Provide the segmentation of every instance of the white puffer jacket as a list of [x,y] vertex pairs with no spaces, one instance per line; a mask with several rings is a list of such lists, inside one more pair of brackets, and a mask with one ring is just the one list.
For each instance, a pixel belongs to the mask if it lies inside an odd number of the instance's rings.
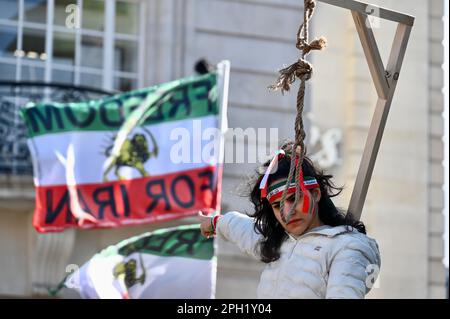
[[[311,299],[322,298],[363,298],[369,291],[378,273],[380,265],[380,256],[377,243],[372,239],[354,229],[350,230],[345,226],[332,227],[328,226],[321,226],[310,231],[296,239],[290,236],[282,245],[280,250],[281,256],[277,261],[267,264],[262,272],[257,292],[258,298],[307,298]],[[260,260],[259,249],[259,242],[262,236],[254,231],[254,219],[237,212],[229,212],[221,217],[217,223],[217,233],[226,240],[234,243],[244,252]]]

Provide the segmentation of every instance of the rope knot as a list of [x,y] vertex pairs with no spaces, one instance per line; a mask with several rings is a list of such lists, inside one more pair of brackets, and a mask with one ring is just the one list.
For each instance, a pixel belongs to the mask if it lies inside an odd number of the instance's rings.
[[311,52],[309,51],[316,50],[321,50],[325,47],[326,47],[327,42],[326,38],[322,36],[321,38],[315,39],[310,43],[309,44],[303,39],[298,38],[296,46],[297,48],[298,49],[303,51],[303,56]]
[[297,67],[295,71],[295,75],[302,81],[307,81],[311,78],[313,70],[313,68],[311,64],[307,61],[303,59],[301,59],[297,62],[296,63]]
[[274,90],[274,91],[280,89],[282,94],[284,94],[284,91],[289,91],[292,83],[294,83],[296,78],[298,78],[302,81],[307,81],[312,77],[313,68],[311,64],[307,61],[303,59],[299,59],[298,61],[287,67],[283,69],[279,70],[280,75],[279,76],[276,83],[273,85],[269,86],[269,89]]
[[304,9],[307,10],[313,11],[315,9],[316,5],[316,4],[315,0],[305,0],[304,5]]

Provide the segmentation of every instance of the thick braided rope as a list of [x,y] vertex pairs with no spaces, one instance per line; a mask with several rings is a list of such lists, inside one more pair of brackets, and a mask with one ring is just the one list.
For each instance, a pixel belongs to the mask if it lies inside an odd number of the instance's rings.
[[[295,142],[292,146],[291,153],[291,160],[289,172],[286,186],[287,185],[293,180],[292,179],[294,172],[296,157],[296,144]],[[283,220],[287,223],[289,220],[285,217],[284,212],[284,207],[285,201],[287,194],[287,186],[286,187],[286,188],[283,192],[280,201],[280,213]],[[299,186],[298,188],[296,184],[295,199],[295,201],[287,215],[292,215],[293,210],[294,211],[292,207],[293,207],[297,206],[299,195],[296,194],[299,193]]]
[[[295,122],[295,142],[292,147],[292,153],[289,173],[285,190],[283,192],[280,202],[280,210],[281,216],[286,223],[289,221],[293,214],[300,198],[300,171],[306,150],[304,144],[305,134],[302,117],[304,105],[304,101],[306,82],[311,78],[313,70],[312,66],[309,62],[305,60],[305,56],[313,50],[321,50],[326,44],[326,40],[323,36],[309,43],[309,36],[308,32],[309,22],[313,14],[316,5],[314,0],[304,0],[304,21],[300,26],[297,33],[297,40],[296,47],[303,52],[301,57],[298,61],[287,67],[279,71],[280,75],[276,83],[269,88],[275,90],[280,89],[282,93],[289,90],[292,83],[299,77],[301,81],[297,97],[297,114]],[[287,213],[284,211],[285,201],[287,194],[288,185],[292,179],[294,172],[294,168],[296,173],[295,178],[296,188],[294,205],[292,205]]]
[[[290,165],[290,170],[294,171],[295,166],[295,185],[296,183],[295,199],[294,203],[285,215],[284,208],[281,211],[281,215],[286,217],[283,219],[288,223],[294,213],[300,197],[300,174],[304,156],[306,153],[306,149],[304,144],[304,140],[306,135],[304,130],[302,117],[304,105],[305,81],[302,81],[297,96],[297,114],[295,124],[295,142],[293,146],[293,154]],[[285,204],[283,202],[280,206]]]
[[[281,216],[286,223],[288,223],[295,210],[299,200],[300,195],[299,174],[302,163],[303,157],[302,155],[304,151],[304,133],[302,117],[304,102],[305,82],[310,79],[312,71],[311,65],[304,60],[306,53],[304,47],[304,45],[308,43],[308,30],[309,20],[314,12],[315,2],[311,0],[305,0],[304,7],[304,21],[297,33],[297,47],[302,50],[302,59],[298,62],[306,62],[302,64],[303,68],[301,70],[307,71],[298,74],[301,82],[297,96],[297,114],[295,122],[295,142],[292,147],[292,153],[289,173],[287,181],[287,185],[290,183],[295,167],[297,173],[295,177],[295,181],[296,187],[294,204],[292,205],[287,213],[284,211],[285,200],[287,193],[287,186],[283,192],[280,202],[280,212]],[[297,146],[300,146],[300,154],[297,162]],[[310,66],[308,69],[306,65]]]

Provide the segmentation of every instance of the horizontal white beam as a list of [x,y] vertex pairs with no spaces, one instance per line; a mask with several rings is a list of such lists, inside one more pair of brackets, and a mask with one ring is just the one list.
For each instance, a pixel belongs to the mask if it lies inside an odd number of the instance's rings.
[[359,12],[363,14],[371,15],[384,19],[396,22],[410,26],[413,26],[415,17],[409,15],[394,11],[374,5],[361,2],[353,0],[318,0],[318,1],[340,7]]

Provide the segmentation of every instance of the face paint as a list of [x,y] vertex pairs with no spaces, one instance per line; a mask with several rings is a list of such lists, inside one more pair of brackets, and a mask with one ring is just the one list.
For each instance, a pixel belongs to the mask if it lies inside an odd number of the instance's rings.
[[303,203],[302,212],[306,214],[307,213],[309,212],[310,202],[309,194],[308,193],[305,187],[304,182],[303,170],[300,170],[299,178],[300,180],[300,187],[304,197],[303,198]]
[[307,192],[304,196],[303,207],[302,212],[305,214],[312,215],[315,209],[315,202],[314,197]]

